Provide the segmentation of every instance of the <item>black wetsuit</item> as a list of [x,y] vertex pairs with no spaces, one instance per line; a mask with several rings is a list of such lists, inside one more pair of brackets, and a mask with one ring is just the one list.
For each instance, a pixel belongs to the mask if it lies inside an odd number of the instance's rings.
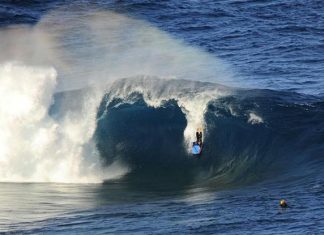
[[197,144],[198,142],[202,143],[202,132],[196,132],[196,134]]

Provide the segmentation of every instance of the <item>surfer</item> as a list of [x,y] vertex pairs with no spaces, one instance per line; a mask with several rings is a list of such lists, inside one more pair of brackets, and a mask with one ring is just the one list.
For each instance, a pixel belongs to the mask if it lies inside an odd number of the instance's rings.
[[192,153],[196,155],[199,154],[197,155],[201,154],[202,148],[202,131],[199,129],[197,129],[196,134],[196,140],[197,141],[193,142],[192,151]]
[[197,129],[196,134],[196,141],[199,146],[201,146],[202,142],[202,131],[199,129]]
[[280,206],[283,208],[287,208],[288,206],[287,202],[283,199],[281,200],[280,201]]

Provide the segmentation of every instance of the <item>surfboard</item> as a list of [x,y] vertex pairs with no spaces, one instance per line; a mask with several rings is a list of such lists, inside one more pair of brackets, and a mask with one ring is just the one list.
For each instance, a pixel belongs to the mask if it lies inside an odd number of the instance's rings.
[[200,155],[202,151],[202,144],[200,147],[198,144],[194,144],[192,147],[192,154],[196,155]]
[[199,145],[193,145],[192,148],[192,154],[196,155],[200,153],[200,149],[201,150]]

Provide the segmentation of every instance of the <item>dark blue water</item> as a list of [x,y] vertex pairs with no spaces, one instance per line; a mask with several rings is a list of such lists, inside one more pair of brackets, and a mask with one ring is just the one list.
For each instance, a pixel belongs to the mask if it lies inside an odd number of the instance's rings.
[[[156,234],[177,233],[189,234],[200,233],[217,233],[236,234],[240,233],[257,234],[301,234],[306,233],[321,234],[323,230],[323,205],[319,206],[319,200],[323,200],[323,182],[319,180],[309,185],[307,181],[295,181],[291,184],[282,181],[283,185],[267,183],[250,187],[213,192],[197,187],[180,190],[166,191],[165,188],[141,190],[118,185],[96,185],[24,184],[1,184],[2,192],[1,199],[2,203],[1,222],[2,231],[13,231],[17,233],[36,234],[50,233],[63,234],[80,233],[85,234],[90,232],[98,234],[115,233],[132,233],[141,234],[152,233]],[[290,208],[284,209],[277,207],[281,195],[289,199]],[[15,208],[4,206],[5,201],[10,205],[15,201]],[[25,194],[23,203],[21,201],[21,194]],[[3,191],[8,192],[3,196]]]
[[[324,3],[320,1],[295,1],[291,0],[267,1],[57,1],[1,1],[0,6],[0,24],[2,29],[24,25],[35,27],[55,11],[60,11],[60,21],[52,32],[64,31],[63,25],[84,20],[89,12],[108,11],[148,22],[154,28],[164,32],[175,41],[180,41],[189,48],[197,48],[212,57],[219,57],[231,74],[231,80],[227,83],[215,75],[215,80],[197,83],[205,78],[180,77],[184,72],[175,73],[181,80],[165,80],[158,78],[127,78],[116,81],[103,95],[96,114],[96,129],[93,136],[103,165],[109,166],[116,161],[121,161],[132,170],[119,179],[108,180],[101,184],[13,183],[0,183],[0,232],[36,234],[50,233],[67,234],[105,234],[109,233],[166,234],[172,233],[189,234],[193,233],[258,234],[321,234],[324,230],[324,184],[323,179],[324,123],[324,104],[322,96],[324,92]],[[77,74],[75,67],[68,73],[59,71],[65,66],[58,65],[59,83],[65,79],[65,75],[75,77],[87,76],[91,80],[97,79],[92,70],[104,57],[93,56],[105,52],[105,40],[94,46],[96,34],[84,38],[83,28],[67,33],[58,47],[74,55],[81,72]],[[201,159],[193,158],[186,149],[184,131],[191,122],[187,112],[189,100],[200,103],[204,94],[210,95],[203,113],[205,149]],[[116,68],[122,62],[129,62],[129,57],[142,62],[141,52],[148,61],[158,59],[153,48],[160,45],[165,51],[170,46],[174,56],[187,50],[170,43],[166,48],[161,39],[158,44],[143,43],[138,51],[128,54],[117,46],[109,48],[110,55],[105,59],[116,60]],[[63,110],[80,108],[74,101],[83,98],[83,90],[73,92],[66,91],[55,94],[52,106],[48,111],[53,119],[59,119]],[[167,52],[164,56],[163,51],[157,54],[171,63],[164,69],[179,72],[169,65],[185,66]],[[131,45],[129,51],[136,44],[126,37],[131,30],[120,28],[116,45],[121,38]],[[289,207],[283,209],[278,205],[281,198],[287,199]],[[204,67],[206,60],[194,51],[189,51],[199,60]],[[149,101],[164,100],[158,107],[149,105]],[[27,50],[27,58],[34,59],[31,52]],[[206,69],[212,71],[213,64],[207,64]],[[126,64],[121,68],[126,70],[133,64]],[[161,35],[150,31],[154,36],[150,40]],[[158,73],[144,75],[157,77]],[[135,31],[141,28],[134,23]],[[60,58],[65,61],[68,56]]]
[[240,79],[244,79],[250,86],[280,89],[287,89],[310,93],[321,93],[321,78],[323,74],[323,6],[323,2],[319,1],[234,1],[177,1],[177,3],[167,1],[162,3],[149,4],[148,2],[128,3],[115,7],[119,10],[125,11],[125,5],[127,13],[144,18],[193,45],[197,45],[205,50],[229,61],[235,70],[239,73]]

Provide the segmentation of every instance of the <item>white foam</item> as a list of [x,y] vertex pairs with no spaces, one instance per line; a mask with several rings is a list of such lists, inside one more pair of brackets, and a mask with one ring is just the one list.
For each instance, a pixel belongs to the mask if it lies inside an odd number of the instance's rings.
[[254,113],[250,112],[252,113],[249,113],[249,116],[248,123],[253,124],[251,125],[263,123],[263,119],[259,116]]
[[[110,177],[115,177],[126,172],[121,168],[112,174],[102,168],[97,150],[91,138],[95,129],[95,117],[98,98],[94,95],[85,103],[80,111],[72,111],[58,121],[53,120],[48,114],[56,84],[56,71],[52,68],[27,66],[15,63],[0,64],[0,127],[2,133],[0,139],[0,181],[37,182],[63,182],[86,183],[97,183]],[[80,118],[70,119],[71,112],[81,112],[72,116]]]

